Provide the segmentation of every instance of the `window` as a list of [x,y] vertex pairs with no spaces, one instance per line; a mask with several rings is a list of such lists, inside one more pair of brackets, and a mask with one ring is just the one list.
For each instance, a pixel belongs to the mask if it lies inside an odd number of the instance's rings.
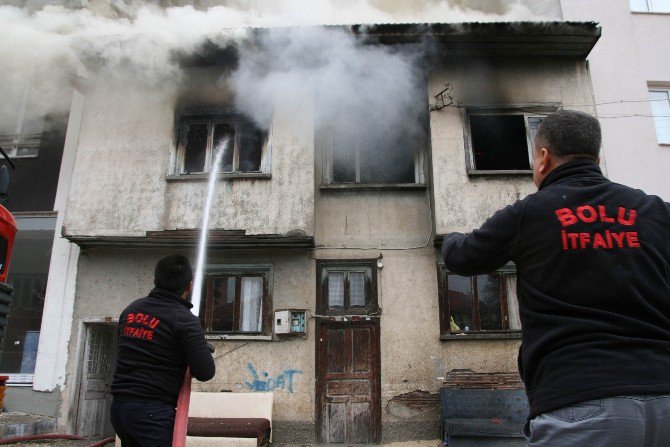
[[39,151],[45,126],[45,118],[42,109],[41,99],[31,86],[27,85],[23,88],[14,89],[6,94],[0,106],[0,146],[11,158],[30,157],[37,157]]
[[0,360],[0,374],[9,375],[9,383],[30,383],[34,372],[45,296],[56,220],[54,216],[32,216],[30,217],[17,217],[16,221],[20,229],[16,234],[7,281],[14,289],[10,306],[5,336],[1,341]]
[[402,114],[406,117],[402,126],[391,125],[381,116],[373,110],[361,117],[361,111],[352,112],[352,116],[345,118],[340,117],[326,118],[317,114],[316,121],[320,146],[323,154],[323,185],[372,185],[425,184],[424,157],[425,149],[428,144],[428,132],[429,124],[428,107],[418,101]]
[[370,314],[377,311],[376,272],[376,260],[365,260],[363,261],[317,261],[317,306],[319,314],[330,315]]
[[670,12],[670,0],[630,0],[631,8],[632,11],[643,12]]
[[247,173],[262,172],[266,171],[267,147],[267,133],[256,127],[252,121],[238,115],[222,115],[185,115],[180,117],[178,132],[177,163],[177,173],[183,174],[205,173],[209,172],[217,150],[224,150],[221,167],[221,171],[225,173]]
[[512,269],[470,277],[461,276],[448,272],[443,264],[438,265],[440,315],[441,334],[492,333],[496,332],[517,331],[521,329],[516,294],[516,275]]
[[470,173],[497,173],[502,174],[531,172],[531,163],[534,137],[543,118],[520,113],[499,113],[483,111],[469,111],[466,117],[466,141],[468,145],[469,164],[468,169]]
[[206,333],[216,333],[271,335],[271,313],[272,309],[269,283],[270,273],[269,267],[240,267],[218,270],[207,275],[204,312],[200,316]]
[[656,129],[657,137],[659,144],[670,144],[670,89],[651,89],[649,96]]

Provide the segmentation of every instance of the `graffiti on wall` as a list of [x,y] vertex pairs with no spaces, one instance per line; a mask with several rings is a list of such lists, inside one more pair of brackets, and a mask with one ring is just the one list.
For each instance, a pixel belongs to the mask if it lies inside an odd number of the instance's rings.
[[271,377],[267,371],[261,371],[259,374],[251,363],[247,363],[247,367],[252,379],[251,381],[246,381],[245,384],[248,388],[254,391],[285,391],[292,394],[294,391],[293,387],[294,381],[294,376],[297,374],[302,374],[302,370],[292,369],[286,369],[275,377]]

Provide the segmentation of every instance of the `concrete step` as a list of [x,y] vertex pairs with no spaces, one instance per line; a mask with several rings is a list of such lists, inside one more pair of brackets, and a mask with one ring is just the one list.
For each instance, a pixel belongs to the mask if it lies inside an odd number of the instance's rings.
[[56,418],[17,412],[4,412],[0,414],[0,438],[37,434],[54,433],[56,430]]

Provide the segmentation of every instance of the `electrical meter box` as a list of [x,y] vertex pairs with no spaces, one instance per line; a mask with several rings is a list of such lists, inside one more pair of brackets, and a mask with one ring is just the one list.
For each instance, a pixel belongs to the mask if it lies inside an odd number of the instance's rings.
[[274,328],[274,334],[306,334],[306,310],[291,309],[293,310],[279,310],[275,311]]

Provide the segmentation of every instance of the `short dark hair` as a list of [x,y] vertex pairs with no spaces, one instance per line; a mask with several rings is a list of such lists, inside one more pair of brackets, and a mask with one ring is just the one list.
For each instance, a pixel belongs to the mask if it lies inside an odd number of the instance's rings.
[[181,295],[187,289],[193,278],[193,272],[189,259],[182,255],[170,255],[159,260],[156,265],[154,273],[154,285],[159,288]]
[[598,120],[594,117],[586,113],[572,110],[560,110],[544,118],[538,128],[534,143],[548,148],[558,157],[575,156],[584,156],[597,159],[599,155],[601,140],[601,129]]

